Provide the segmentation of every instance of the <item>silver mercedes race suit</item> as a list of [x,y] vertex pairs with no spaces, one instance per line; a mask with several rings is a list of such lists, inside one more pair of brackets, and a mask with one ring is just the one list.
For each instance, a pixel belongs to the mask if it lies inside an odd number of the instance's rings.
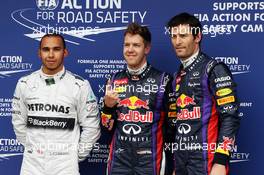
[[17,84],[13,99],[12,108],[12,121],[15,133],[18,139],[25,147],[23,160],[21,170],[21,174],[26,175],[79,175],[78,161],[84,160],[100,136],[100,131],[97,102],[93,92],[88,81],[67,71],[63,67],[63,70],[52,76],[47,76],[40,70],[33,73],[20,79]]

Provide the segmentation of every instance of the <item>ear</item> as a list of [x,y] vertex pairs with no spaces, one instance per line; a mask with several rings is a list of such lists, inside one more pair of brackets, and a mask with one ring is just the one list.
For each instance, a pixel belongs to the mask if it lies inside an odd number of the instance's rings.
[[38,51],[38,57],[41,58],[41,52],[39,48]]
[[146,55],[150,52],[151,48],[151,44],[147,43],[149,44],[146,44],[145,51],[145,55]]
[[64,57],[67,57],[69,54],[68,50],[65,48],[64,51]]
[[199,44],[202,38],[202,35],[200,31],[195,38],[195,42],[198,44]]

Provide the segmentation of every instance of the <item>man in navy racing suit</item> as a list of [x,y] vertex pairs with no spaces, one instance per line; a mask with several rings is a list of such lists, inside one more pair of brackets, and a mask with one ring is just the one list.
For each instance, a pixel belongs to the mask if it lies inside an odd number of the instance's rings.
[[227,66],[223,63],[213,60],[205,54],[200,51],[200,44],[202,36],[201,32],[202,27],[198,19],[187,13],[183,13],[173,17],[168,23],[171,37],[171,41],[177,56],[182,63],[179,70],[175,75],[172,83],[174,92],[169,94],[170,98],[169,113],[169,117],[170,129],[174,131],[174,142],[169,146],[174,152],[175,163],[174,167],[176,175],[223,175],[228,174],[228,166],[231,150],[235,140],[235,136],[238,130],[240,122],[240,118],[238,115],[238,107],[239,105],[236,93],[236,85]]
[[124,44],[123,53],[127,63],[127,68],[119,73],[114,74],[108,82],[104,99],[104,106],[102,114],[102,121],[103,125],[111,130],[114,122],[114,134],[112,140],[109,157],[107,171],[108,175],[157,175],[164,174],[164,157],[163,150],[164,122],[166,119],[166,102],[167,86],[170,79],[169,75],[156,69],[147,63],[146,57],[150,50],[151,35],[147,27],[143,27],[132,22],[128,27],[124,35]]

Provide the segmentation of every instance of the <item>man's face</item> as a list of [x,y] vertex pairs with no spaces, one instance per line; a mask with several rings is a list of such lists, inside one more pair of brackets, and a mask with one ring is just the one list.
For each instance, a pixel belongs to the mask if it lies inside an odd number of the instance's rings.
[[189,25],[178,25],[180,26],[176,26],[171,29],[171,41],[175,50],[177,57],[181,59],[182,60],[184,60],[188,58],[198,51],[199,47],[199,43],[201,40],[201,33],[199,33],[195,38],[192,34]]
[[143,38],[139,35],[138,34],[134,35],[128,33],[128,34],[125,35],[124,40],[123,54],[127,63],[128,67],[132,69],[137,69],[143,66],[146,61],[146,56],[149,52],[150,50],[150,45],[148,44],[144,44],[144,42]]
[[47,37],[43,38],[40,48],[38,53],[40,58],[42,61],[42,69],[44,73],[51,75],[55,74],[61,70],[63,69],[63,64],[64,56],[65,58],[68,54],[68,50],[63,47],[63,42],[61,38],[60,37],[52,36],[51,37]]

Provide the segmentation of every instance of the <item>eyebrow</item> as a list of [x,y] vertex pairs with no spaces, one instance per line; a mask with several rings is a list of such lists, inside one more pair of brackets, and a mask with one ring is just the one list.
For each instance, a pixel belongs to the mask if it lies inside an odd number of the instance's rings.
[[42,49],[61,49],[64,48],[60,46],[50,47],[46,46],[41,48]]

